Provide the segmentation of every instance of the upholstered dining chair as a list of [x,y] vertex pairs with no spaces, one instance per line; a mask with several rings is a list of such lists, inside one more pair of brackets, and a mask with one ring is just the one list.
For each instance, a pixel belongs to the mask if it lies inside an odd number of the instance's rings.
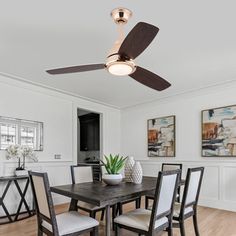
[[[71,172],[72,184],[82,183],[86,182],[101,181],[101,179],[95,179],[94,176],[93,169],[94,169],[92,165],[84,164],[80,164],[82,165],[72,165],[71,168]],[[90,217],[96,218],[96,213],[100,211],[102,211],[101,218],[102,221],[104,217],[105,206],[96,206],[82,201],[78,201],[77,206],[77,210],[80,209],[88,213],[89,213]],[[113,212],[117,210],[113,209]]]
[[195,233],[196,236],[200,236],[199,232],[197,220],[197,206],[201,187],[204,170],[204,167],[200,167],[196,168],[189,168],[187,172],[186,180],[183,194],[183,198],[181,203],[175,203],[174,208],[173,220],[174,220],[173,226],[175,227],[179,227],[180,229],[181,236],[185,236],[185,231],[184,222],[187,218],[192,217],[193,217],[193,221]]
[[46,173],[35,172],[29,171],[29,175],[33,194],[35,205],[37,217],[38,227],[38,236],[42,236],[44,234],[52,236],[61,236],[63,235],[68,236],[72,236],[79,235],[84,233],[89,232],[91,236],[98,236],[98,228],[99,222],[92,218],[87,216],[81,215],[76,211],[72,211],[63,213],[58,215],[56,215],[54,210],[52,197],[51,195],[48,177]]
[[[164,171],[175,170],[180,169],[181,171],[180,175],[180,179],[181,181],[182,169],[182,164],[176,163],[163,163],[162,165],[162,169],[160,170]],[[152,192],[148,193],[145,197],[145,208],[148,209],[150,207],[149,202],[151,199],[153,202],[154,198],[154,192]],[[181,188],[180,185],[177,189],[176,201],[179,202],[180,202],[180,194]]]
[[127,230],[132,231],[140,235],[152,236],[156,233],[165,230],[168,232],[168,236],[172,236],[172,220],[174,203],[179,180],[180,170],[175,170],[171,171],[167,171],[159,172],[157,180],[157,183],[154,197],[154,201],[152,210],[145,209],[139,208],[119,216],[114,219],[115,225],[115,235],[119,236],[119,230],[122,228]]

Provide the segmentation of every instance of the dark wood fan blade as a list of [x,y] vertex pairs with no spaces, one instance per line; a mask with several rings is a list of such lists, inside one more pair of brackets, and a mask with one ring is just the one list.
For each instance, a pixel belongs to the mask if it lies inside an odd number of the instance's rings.
[[48,73],[53,75],[58,74],[74,73],[79,72],[91,71],[93,70],[104,69],[105,67],[105,65],[103,64],[92,64],[88,65],[74,66],[71,67],[59,68],[45,71]]
[[118,52],[121,55],[127,56],[132,59],[134,59],[142,53],[149,45],[155,37],[159,30],[158,28],[150,24],[143,22],[139,22],[129,33],[122,43]]
[[159,76],[141,67],[137,67],[134,73],[128,75],[137,81],[151,88],[156,90],[161,91],[171,86],[171,84],[170,83]]

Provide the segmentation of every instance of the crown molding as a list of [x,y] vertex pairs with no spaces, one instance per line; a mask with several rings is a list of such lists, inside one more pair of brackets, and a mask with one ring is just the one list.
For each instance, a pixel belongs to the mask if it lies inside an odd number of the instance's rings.
[[[73,93],[63,90],[59,89],[40,83],[35,82],[22,78],[18,76],[13,75],[1,72],[0,71],[0,76],[2,76],[8,78],[12,80],[19,81],[19,82],[33,86],[35,86],[38,88],[46,89],[46,90],[69,96],[69,97],[78,98],[83,100],[101,105],[115,109],[121,110],[120,109],[120,107],[115,106],[111,104],[106,103],[90,98],[86,97]],[[11,85],[22,88],[24,86],[20,86],[15,84],[7,83],[5,80],[3,83]],[[40,92],[42,92],[41,90]]]
[[236,79],[231,79],[233,80],[228,80],[224,82],[220,83],[216,83],[206,86],[190,90],[183,91],[179,93],[177,93],[160,98],[147,101],[130,106],[128,106],[120,108],[122,110],[128,110],[137,107],[153,103],[167,103],[177,99],[182,99],[186,98],[195,97],[202,95],[206,95],[206,94],[219,92],[219,90],[230,88],[232,88],[232,86],[235,86],[236,88]]

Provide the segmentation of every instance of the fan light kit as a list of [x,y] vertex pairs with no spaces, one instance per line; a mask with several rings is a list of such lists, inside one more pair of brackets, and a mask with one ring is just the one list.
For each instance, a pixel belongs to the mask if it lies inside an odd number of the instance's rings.
[[160,91],[168,88],[171,84],[159,76],[143,68],[135,65],[134,59],[142,53],[149,45],[153,40],[157,34],[159,30],[158,28],[150,24],[143,22],[139,22],[130,32],[125,38],[124,35],[124,26],[129,20],[133,13],[129,9],[123,8],[116,8],[111,12],[111,16],[118,27],[119,38],[114,44],[107,57],[106,64],[95,64],[76,66],[47,70],[48,74],[62,74],[71,73],[82,72],[101,69],[106,69],[110,73],[117,76],[129,76],[139,82],[153,89]]
[[123,76],[128,75],[134,72],[135,68],[135,64],[128,61],[126,62],[118,61],[116,61],[112,63],[108,62],[106,65],[107,69],[111,74],[119,76]]
[[111,16],[116,24],[118,24],[119,36],[119,38],[115,43],[110,53],[112,55],[108,55],[107,60],[106,67],[108,71],[109,72],[114,75],[121,76],[123,76],[131,74],[135,71],[136,67],[134,62],[131,59],[127,60],[122,60],[119,55],[118,52],[119,49],[121,44],[124,39],[123,27],[128,21],[132,15],[131,11],[125,8],[116,8],[111,12]]

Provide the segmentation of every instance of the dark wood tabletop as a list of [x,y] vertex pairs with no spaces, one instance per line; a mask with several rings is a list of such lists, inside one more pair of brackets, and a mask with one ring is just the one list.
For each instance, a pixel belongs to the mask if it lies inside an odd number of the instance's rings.
[[144,195],[150,191],[155,190],[157,178],[153,177],[143,177],[143,180],[141,184],[138,184],[122,182],[121,184],[114,186],[109,186],[102,182],[89,182],[85,183],[73,184],[59,186],[51,187],[51,191],[74,199],[84,201],[98,206],[111,205],[130,198]]
[[[138,184],[122,182],[121,184],[114,186],[109,186],[102,182],[91,182],[75,184],[71,184],[51,187],[51,191],[55,193],[69,197],[76,200],[80,200],[89,203],[99,206],[110,205],[117,203],[124,200],[127,200],[134,197],[142,196],[146,194],[151,191],[155,190],[157,178],[155,177],[148,177],[144,176],[141,184]],[[183,179],[180,184],[183,185]]]

